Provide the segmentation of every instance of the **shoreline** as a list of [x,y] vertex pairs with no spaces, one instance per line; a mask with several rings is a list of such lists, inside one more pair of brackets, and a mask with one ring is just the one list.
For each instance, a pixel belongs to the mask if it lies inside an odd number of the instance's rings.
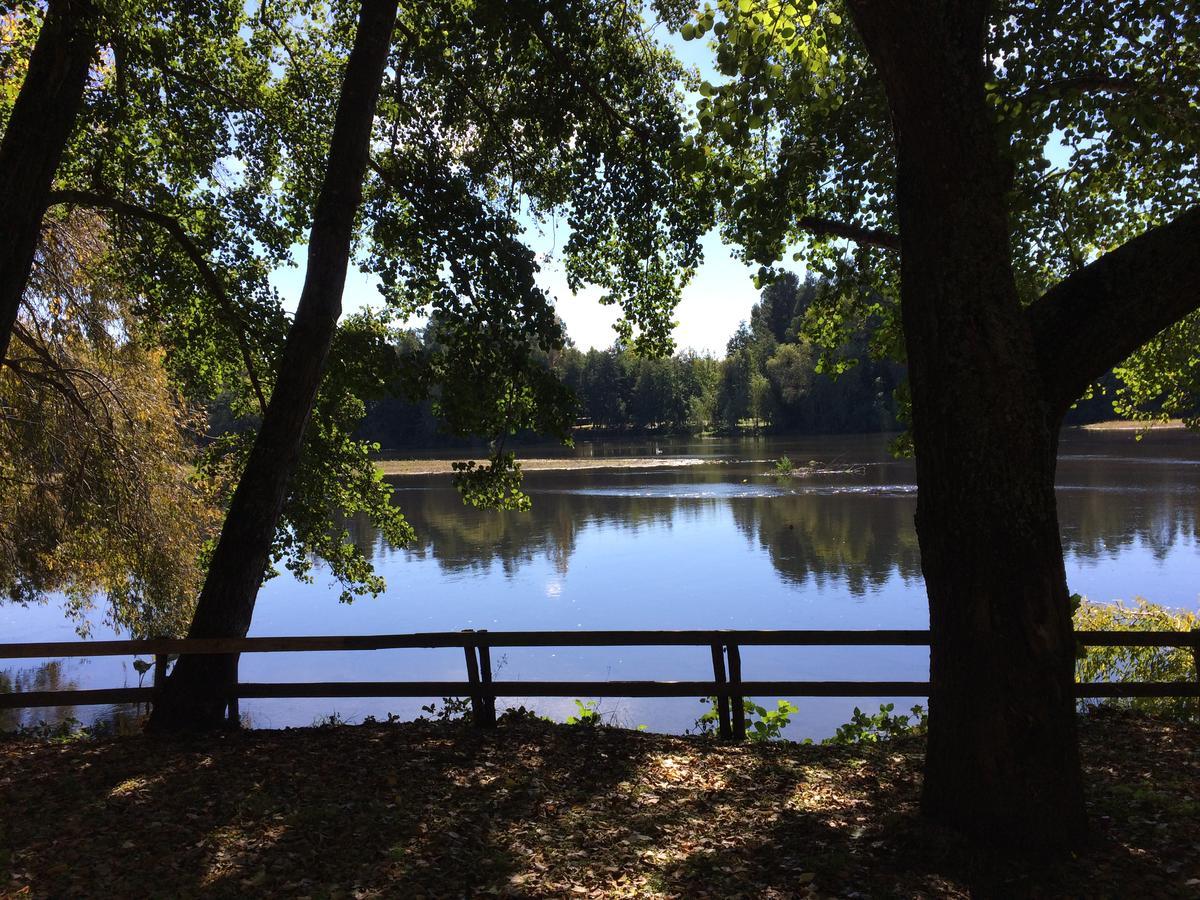
[[[693,457],[628,457],[544,458],[517,459],[523,472],[542,471],[573,471],[601,469],[674,468],[700,465],[714,461]],[[453,474],[452,463],[464,460],[438,459],[413,459],[409,460],[377,460],[375,464],[385,476],[411,476],[441,474]]]
[[1150,421],[1112,420],[1075,426],[1069,426],[1074,430],[1079,430],[1091,432],[1124,432],[1174,430],[1185,430],[1187,426],[1179,419],[1172,419],[1167,421]]

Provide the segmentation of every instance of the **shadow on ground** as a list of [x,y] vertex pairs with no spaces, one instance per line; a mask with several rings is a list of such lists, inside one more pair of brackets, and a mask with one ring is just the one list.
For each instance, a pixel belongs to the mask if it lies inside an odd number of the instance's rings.
[[465,727],[422,723],[241,733],[189,739],[129,737],[58,744],[16,738],[0,743],[0,890],[37,896],[158,896],[469,897],[486,895],[628,897],[955,896],[1194,896],[1200,893],[1200,729],[1127,715],[1107,715],[1082,722],[1094,831],[1092,846],[1072,859],[1054,864],[1008,858],[925,825],[915,815],[922,747],[919,738],[845,748],[787,745],[727,746],[695,739],[519,721],[486,735]]

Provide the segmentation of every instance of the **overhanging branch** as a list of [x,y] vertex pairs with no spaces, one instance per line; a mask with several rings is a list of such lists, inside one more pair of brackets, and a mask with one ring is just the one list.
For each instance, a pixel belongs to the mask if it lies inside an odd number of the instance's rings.
[[51,192],[49,205],[62,204],[108,210],[157,225],[168,233],[198,270],[205,285],[227,318],[230,329],[238,346],[261,412],[265,413],[267,403],[246,337],[247,325],[229,297],[221,280],[208,262],[204,254],[177,219],[167,214],[123,200],[87,191],[70,189]]
[[900,252],[900,240],[898,235],[882,229],[872,229],[822,217],[806,216],[799,220],[798,227],[819,237],[833,237],[847,239],[863,245],[873,246],[895,252]]
[[1158,92],[1148,88],[1135,78],[1111,76],[1104,73],[1090,73],[1052,80],[1029,89],[1020,95],[1020,99],[1025,100],[1037,98],[1054,98],[1069,94],[1099,93],[1126,94],[1145,92],[1155,96]]
[[1151,229],[1072,274],[1042,296],[1028,310],[1042,376],[1054,406],[1063,412],[1094,382],[1152,338],[1200,306],[1200,207],[1193,207],[1169,223]]

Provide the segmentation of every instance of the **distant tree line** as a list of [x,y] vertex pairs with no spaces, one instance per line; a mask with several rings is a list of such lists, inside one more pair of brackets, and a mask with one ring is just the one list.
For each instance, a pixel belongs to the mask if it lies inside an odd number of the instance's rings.
[[[598,433],[631,431],[816,434],[861,433],[902,430],[905,426],[900,408],[905,389],[904,365],[873,358],[868,342],[872,322],[850,331],[833,351],[809,335],[815,307],[828,306],[837,288],[829,282],[787,273],[766,287],[751,312],[728,341],[724,359],[688,350],[668,357],[644,356],[618,342],[608,348],[583,351],[569,344],[553,354],[537,353],[542,363],[575,395],[578,425]],[[481,441],[445,434],[436,411],[436,394],[419,402],[405,399],[404,373],[436,343],[436,323],[422,329],[401,331],[396,337],[396,371],[389,376],[390,391],[371,403],[355,437],[389,448],[471,447]],[[1077,425],[1113,419],[1123,381],[1111,371],[1065,415],[1065,425]],[[536,440],[538,436],[530,432],[516,436],[517,443]]]
[[[833,288],[827,283],[786,274],[768,286],[729,342],[724,360],[690,350],[667,357],[648,357],[618,343],[609,348],[583,351],[570,345],[552,355],[542,354],[542,361],[576,396],[578,425],[598,431],[648,430],[682,432],[765,430],[792,433],[841,433],[898,430],[896,390],[905,377],[902,365],[870,359],[865,329],[853,332],[834,352],[822,351],[804,332],[803,323],[812,303]],[[468,445],[439,431],[435,396],[418,403],[405,399],[403,374],[397,374],[390,395],[371,404],[357,436],[387,448]],[[421,330],[401,332],[396,344],[398,373],[436,341],[436,323]]]

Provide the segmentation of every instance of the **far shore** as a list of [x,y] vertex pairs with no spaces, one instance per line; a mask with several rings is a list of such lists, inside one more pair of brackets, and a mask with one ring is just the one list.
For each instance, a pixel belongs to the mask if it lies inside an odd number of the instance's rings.
[[1117,432],[1151,430],[1174,430],[1186,428],[1181,419],[1172,419],[1167,421],[1144,421],[1116,420],[1087,424],[1078,427],[1085,431],[1106,432],[1113,431]]
[[[647,468],[673,468],[699,465],[711,461],[698,458],[670,457],[564,457],[560,458],[539,458],[517,459],[524,472],[536,471]],[[439,459],[413,459],[409,460],[378,460],[376,464],[385,476],[409,476],[452,473],[452,463],[461,460]],[[476,460],[478,465],[485,465],[487,460]]]

